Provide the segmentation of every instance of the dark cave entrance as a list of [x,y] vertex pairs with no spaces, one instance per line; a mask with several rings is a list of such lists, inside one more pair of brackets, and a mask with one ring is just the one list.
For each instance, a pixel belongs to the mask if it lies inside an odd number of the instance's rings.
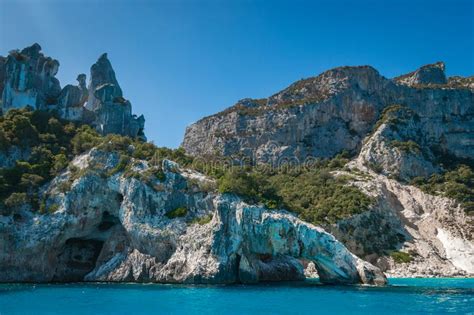
[[115,216],[111,215],[108,211],[105,211],[102,216],[102,220],[100,224],[99,224],[97,228],[99,232],[103,232],[107,231],[114,226],[118,224],[120,224],[120,220]]
[[74,282],[83,281],[85,276],[89,273],[94,270],[105,243],[111,235],[112,228],[120,224],[120,220],[116,216],[112,215],[107,211],[104,211],[100,222],[90,234],[84,237],[71,238],[66,241],[62,250],[57,259],[57,266],[53,281],[60,282]]
[[94,269],[98,258],[103,246],[103,241],[95,239],[91,239],[71,238],[66,241],[63,252],[58,256],[58,266],[53,281],[64,282],[73,282],[82,281],[86,275]]

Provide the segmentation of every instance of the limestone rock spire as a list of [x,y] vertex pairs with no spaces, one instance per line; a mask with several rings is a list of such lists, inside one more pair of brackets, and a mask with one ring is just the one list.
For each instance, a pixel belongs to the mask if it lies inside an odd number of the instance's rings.
[[95,119],[94,124],[97,130],[102,134],[108,134],[112,133],[136,137],[140,137],[145,138],[143,133],[144,125],[144,116],[137,117],[132,114],[132,107],[130,102],[124,98],[122,90],[116,78],[115,73],[106,53],[104,53],[99,58],[96,63],[91,66],[91,73],[88,91],[89,95],[86,107],[95,113]]
[[109,84],[114,86],[114,97],[122,97],[122,91],[118,82],[116,78],[115,73],[106,53],[103,53],[99,58],[96,63],[93,64],[90,69],[91,73],[90,77],[89,88],[88,88],[91,93],[89,95],[89,99],[87,104],[87,108],[91,110],[96,110],[99,104],[99,100],[95,96],[95,91],[103,85],[105,84]]

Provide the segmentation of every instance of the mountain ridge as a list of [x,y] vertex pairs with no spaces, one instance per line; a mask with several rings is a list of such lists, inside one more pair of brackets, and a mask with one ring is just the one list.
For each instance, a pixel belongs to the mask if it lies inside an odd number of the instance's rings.
[[[440,125],[446,127],[433,142],[441,142],[443,136],[447,138],[443,150],[462,157],[472,157],[474,152],[468,136],[472,128],[473,102],[473,89],[468,78],[456,79],[462,86],[450,82],[445,76],[443,63],[436,63],[421,68],[403,77],[412,79],[407,83],[397,83],[401,78],[386,79],[370,66],[354,67],[341,67],[329,70],[316,77],[300,80],[266,99],[253,100],[244,99],[228,109],[200,120],[187,128],[182,146],[188,152],[193,155],[219,154],[225,156],[242,155],[258,161],[274,163],[285,157],[298,159],[302,162],[307,156],[327,158],[334,156],[344,150],[356,152],[362,148],[364,138],[370,134],[386,108],[397,103],[411,109],[424,121],[439,121]],[[458,133],[449,121],[456,117],[462,121],[468,121],[465,134]],[[327,139],[335,139],[330,147]],[[434,125],[425,128],[437,129]],[[423,73],[421,81],[417,78]],[[440,79],[445,84],[439,85]],[[456,140],[460,136],[464,138]]]

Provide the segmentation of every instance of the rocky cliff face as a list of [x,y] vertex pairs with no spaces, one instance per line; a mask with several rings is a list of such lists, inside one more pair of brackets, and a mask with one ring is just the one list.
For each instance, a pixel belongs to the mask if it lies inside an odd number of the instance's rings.
[[[248,205],[235,196],[207,193],[198,187],[211,181],[198,173],[180,169],[178,165],[167,160],[163,161],[164,178],[151,176],[155,168],[143,161],[135,160],[132,167],[136,177],[121,172],[111,175],[110,171],[116,168],[119,161],[118,153],[108,153],[93,149],[87,154],[77,157],[73,163],[77,176],[68,171],[59,176],[44,188],[47,206],[55,211],[49,214],[37,215],[25,209],[14,216],[0,216],[0,281],[122,281],[184,283],[252,283],[261,281],[294,280],[305,278],[300,259],[314,262],[321,281],[328,283],[357,283],[382,284],[387,281],[380,270],[356,257],[331,235],[322,229],[305,223],[286,211],[270,211],[260,206]],[[147,174],[148,180],[138,179]],[[60,188],[69,183],[69,189]]]
[[41,47],[38,43],[19,51],[14,49],[6,58],[0,56],[0,93],[2,97],[2,102],[0,106],[0,112],[6,113],[9,109],[29,106],[41,110],[58,110],[61,117],[67,120],[84,122],[93,125],[103,135],[112,133],[134,137],[144,137],[144,117],[132,115],[131,103],[123,98],[121,89],[115,77],[114,71],[105,53],[91,68],[91,77],[88,89],[85,84],[86,78],[85,74],[81,74],[77,77],[78,86],[68,85],[61,89],[59,81],[55,77],[59,68],[59,62],[41,53]]
[[[388,108],[384,113],[379,126],[372,135],[368,137],[359,154],[358,159],[361,164],[369,166],[374,169],[380,170],[383,174],[407,181],[414,177],[419,176],[426,177],[432,174],[440,171],[440,167],[436,165],[436,159],[433,149],[439,149],[439,144],[438,139],[429,137],[429,132],[437,127],[430,121],[425,118],[422,124],[419,114],[408,108],[396,105]],[[442,126],[443,129],[447,126]]]
[[432,85],[440,84],[441,85],[445,85],[448,81],[445,74],[445,64],[441,62],[439,62],[432,64],[423,66],[419,69],[415,71],[405,75],[400,76],[394,79],[397,83],[403,84],[409,86]]
[[96,89],[105,84],[108,84],[114,86],[114,97],[120,98],[123,97],[121,89],[116,78],[115,73],[109,60],[108,59],[107,54],[102,54],[99,58],[96,63],[92,65],[90,70],[91,74],[91,79],[89,85],[89,90],[92,91],[88,101],[87,107],[92,110],[97,109],[100,105],[100,100],[96,98],[94,93]]
[[[188,127],[182,145],[190,154],[201,156],[214,154],[237,157],[246,156],[260,162],[269,162],[277,164],[290,159],[295,163],[303,163],[307,158],[330,157],[344,150],[356,153],[360,151],[363,145],[363,139],[380,127],[377,122],[383,118],[383,110],[397,104],[412,111],[405,115],[411,115],[411,125],[395,125],[402,130],[397,134],[390,135],[391,140],[406,141],[412,140],[418,144],[429,160],[433,149],[462,158],[472,158],[474,154],[474,143],[472,139],[474,128],[474,102],[471,78],[446,79],[443,63],[425,66],[410,74],[391,80],[384,78],[372,67],[344,67],[330,70],[316,77],[299,81],[267,99],[239,101],[236,105],[220,113],[203,119]],[[427,166],[431,161],[423,162],[419,161],[421,165],[412,166],[420,171],[419,175],[431,172],[434,168]],[[409,157],[399,158],[399,160],[408,159],[409,165],[414,159]],[[416,127],[418,134],[410,130],[409,126]],[[422,170],[422,164],[428,168]],[[387,166],[392,161],[386,160]],[[381,152],[388,149],[380,148]]]
[[59,61],[42,55],[40,45],[35,44],[20,51],[16,50],[12,51],[6,59],[2,75],[3,79],[2,104],[2,111],[6,112],[9,108],[20,108],[29,105],[44,110],[47,106],[55,103],[61,91],[59,82],[55,77],[59,67]]

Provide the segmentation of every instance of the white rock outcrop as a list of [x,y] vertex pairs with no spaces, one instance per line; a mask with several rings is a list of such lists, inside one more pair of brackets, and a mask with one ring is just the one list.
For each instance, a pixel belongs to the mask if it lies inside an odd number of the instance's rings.
[[[353,177],[352,183],[365,193],[373,197],[375,202],[370,210],[341,221],[327,229],[353,253],[379,267],[390,277],[457,277],[474,276],[472,265],[474,261],[474,221],[456,201],[445,197],[429,195],[416,187],[404,184],[377,173],[359,163],[361,159],[357,159],[349,163],[350,172],[342,172],[338,174]],[[397,262],[389,255],[394,251],[399,251],[409,254],[410,262]]]

